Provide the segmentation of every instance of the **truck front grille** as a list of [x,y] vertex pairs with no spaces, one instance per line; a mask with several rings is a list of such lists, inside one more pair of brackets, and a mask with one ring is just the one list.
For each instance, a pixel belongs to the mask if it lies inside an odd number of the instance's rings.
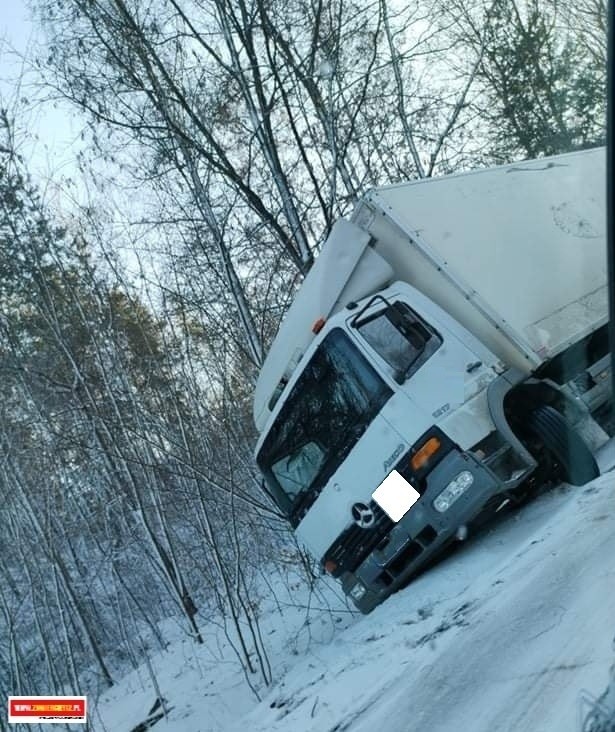
[[354,571],[370,553],[386,538],[395,524],[388,516],[375,502],[371,501],[369,505],[374,515],[374,523],[368,528],[362,528],[353,523],[342,532],[324,555],[323,563],[329,561],[335,563],[336,569],[332,572],[333,576],[338,577],[346,571]]

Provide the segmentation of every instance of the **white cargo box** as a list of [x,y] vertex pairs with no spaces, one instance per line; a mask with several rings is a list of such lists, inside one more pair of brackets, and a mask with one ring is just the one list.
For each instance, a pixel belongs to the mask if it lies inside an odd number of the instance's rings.
[[440,305],[509,364],[530,371],[608,320],[605,200],[606,193],[605,150],[600,148],[527,162],[522,162],[480,171],[384,187],[371,191],[352,218],[358,225],[369,230],[376,239],[375,249],[394,267],[395,278],[409,282]]

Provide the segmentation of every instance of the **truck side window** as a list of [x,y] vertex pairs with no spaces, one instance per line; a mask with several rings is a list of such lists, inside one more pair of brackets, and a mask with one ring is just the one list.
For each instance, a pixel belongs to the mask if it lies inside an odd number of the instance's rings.
[[[381,311],[358,326],[358,330],[370,346],[391,366],[395,373],[410,375],[407,373],[416,363],[416,367],[426,359],[419,358],[423,355],[430,356],[441,342],[438,336],[404,303],[396,302],[393,309],[389,308]],[[425,354],[426,348],[430,353]]]

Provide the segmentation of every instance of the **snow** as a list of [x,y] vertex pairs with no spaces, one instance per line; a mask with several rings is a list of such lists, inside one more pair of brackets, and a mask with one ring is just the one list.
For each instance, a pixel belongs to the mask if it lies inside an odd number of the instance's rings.
[[[582,488],[565,485],[552,489],[521,509],[508,513],[364,618],[351,611],[334,584],[322,583],[310,597],[303,582],[280,575],[267,579],[274,584],[277,602],[270,598],[262,623],[276,682],[269,689],[260,688],[261,702],[251,693],[217,625],[205,625],[206,646],[198,647],[170,626],[164,630],[171,640],[168,650],[151,658],[152,671],[171,712],[152,729],[178,732],[343,732],[370,732],[386,724],[387,732],[471,730],[480,731],[579,732],[583,700],[598,698],[608,685],[615,630],[615,536],[612,507],[615,482],[615,439],[597,455],[604,475]],[[127,732],[145,718],[157,695],[146,666],[126,678],[97,703],[93,729]]]

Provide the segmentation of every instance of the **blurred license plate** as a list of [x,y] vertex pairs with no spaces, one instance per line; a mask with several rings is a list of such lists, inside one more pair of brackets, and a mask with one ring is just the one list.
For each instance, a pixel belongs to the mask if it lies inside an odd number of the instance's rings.
[[398,522],[419,499],[420,495],[416,489],[397,471],[393,470],[378,487],[372,494],[373,499],[387,514],[394,522]]

